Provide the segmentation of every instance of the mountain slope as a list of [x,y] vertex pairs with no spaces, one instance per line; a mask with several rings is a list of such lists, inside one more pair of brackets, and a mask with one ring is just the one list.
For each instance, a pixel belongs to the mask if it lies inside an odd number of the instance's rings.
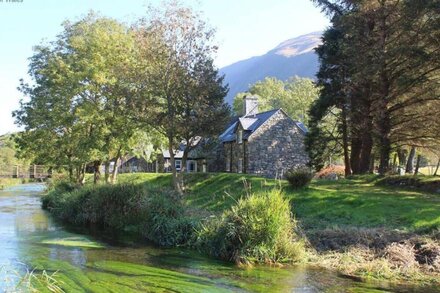
[[313,49],[321,43],[321,32],[314,32],[309,34],[303,35],[283,42],[273,49],[261,56],[252,57],[232,64],[221,69],[220,72],[225,75],[225,82],[229,84],[229,92],[225,99],[230,104],[232,104],[233,98],[237,93],[248,90],[249,86],[257,81],[262,80],[266,77],[275,77],[282,80],[285,80],[292,76],[296,76],[314,78],[318,68],[318,58]]

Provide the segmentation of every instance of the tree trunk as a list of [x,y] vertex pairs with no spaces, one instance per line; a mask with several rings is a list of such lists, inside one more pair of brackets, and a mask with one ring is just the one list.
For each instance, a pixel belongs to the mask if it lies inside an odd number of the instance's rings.
[[351,147],[351,149],[350,162],[353,174],[360,174],[360,158],[362,143],[361,139],[357,137],[355,137],[355,133],[352,138]]
[[437,176],[437,173],[440,167],[440,158],[439,158],[436,168],[435,172],[434,172],[433,176]]
[[352,173],[349,150],[347,149],[349,148],[348,143],[348,137],[347,120],[347,116],[345,107],[342,107],[342,123],[343,147],[344,157],[345,171],[345,175],[346,177],[351,175]]
[[115,164],[112,171],[111,178],[111,184],[115,184],[117,183],[118,169],[119,169],[118,166],[120,159],[118,156],[115,160]]
[[399,148],[398,147],[397,152],[399,162],[399,166],[406,166],[406,150]]
[[181,171],[177,175],[179,182],[180,185],[183,191],[185,190],[184,177],[184,175],[187,171],[187,160],[189,152],[188,148],[186,146],[183,152],[181,164]]
[[82,170],[81,173],[81,185],[84,185],[86,182],[85,173],[86,175],[86,164],[83,164]]
[[115,162],[111,176],[111,184],[116,184],[117,180],[118,170],[118,166],[121,155],[121,148],[122,150],[121,146],[118,150],[117,155],[115,159]]
[[186,173],[187,171],[187,166],[188,152],[186,148],[186,146],[183,152],[181,163],[181,173]]
[[391,143],[388,137],[382,137],[380,141],[380,145],[379,149],[380,153],[379,174],[381,175],[385,175],[389,170],[389,166],[391,147]]
[[75,180],[77,184],[81,184],[81,166],[77,166],[75,169]]
[[375,155],[372,153],[370,157],[369,169],[369,173],[372,174],[374,173],[375,163]]
[[73,168],[74,167],[70,166],[68,168],[69,178],[70,182],[74,182],[74,178],[73,173],[74,173]]
[[101,162],[100,160],[96,160],[95,162],[94,160],[94,166],[93,164],[94,170],[94,184],[98,184],[101,176],[100,166],[101,168]]
[[418,155],[417,157],[416,166],[415,170],[414,175],[417,175],[419,170],[421,158],[421,155]]
[[383,114],[382,112],[383,117],[381,117],[380,128],[379,150],[380,154],[379,173],[380,175],[384,175],[389,171],[389,167],[391,148],[391,142],[389,137],[390,131],[390,123],[389,118],[385,112],[385,110]]
[[411,147],[411,149],[408,158],[406,166],[405,174],[406,173],[408,174],[413,173],[414,167],[413,163],[416,151],[416,149],[415,147]]
[[112,183],[110,181],[110,162],[108,159],[104,164],[105,180],[106,183],[108,184]]
[[[379,138],[379,150],[380,154],[379,175],[385,175],[389,170],[389,165],[391,149],[391,144],[390,135],[392,126],[391,123],[390,114],[388,110],[390,95],[390,84],[391,86],[389,75],[388,65],[386,60],[388,52],[387,48],[388,34],[388,25],[387,14],[382,14],[378,25],[378,29],[380,36],[379,44],[380,48],[379,56],[380,68],[379,80],[380,90],[380,96],[379,96],[376,110],[377,116],[377,123]],[[380,2],[382,7],[384,2]]]
[[395,173],[397,170],[397,158],[398,156],[396,152],[394,155],[392,166],[393,173]]
[[85,183],[85,178],[86,164],[81,164],[77,169],[77,183],[81,185],[84,185]]
[[370,167],[371,158],[371,154],[373,146],[373,142],[370,131],[365,131],[362,136],[362,146],[360,155],[359,170],[358,170],[360,174],[364,174],[369,173]]
[[172,138],[169,138],[168,141],[168,145],[170,156],[170,160],[172,175],[173,186],[174,190],[180,194],[181,195],[183,195],[183,190],[178,177],[177,171],[175,165],[175,159],[174,155],[173,142]]

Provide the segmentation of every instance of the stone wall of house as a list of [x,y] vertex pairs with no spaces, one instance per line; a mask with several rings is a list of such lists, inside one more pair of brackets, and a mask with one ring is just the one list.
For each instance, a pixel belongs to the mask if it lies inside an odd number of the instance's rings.
[[[243,140],[243,143],[239,144],[235,142],[228,142],[223,144],[224,164],[223,171],[228,172],[228,171],[234,173],[239,173],[239,161],[241,158],[242,169],[242,173],[247,173],[247,154],[245,155],[247,148],[247,142]],[[227,167],[228,163],[230,166],[229,171]],[[231,158],[232,155],[232,160]]]
[[294,121],[287,117],[282,111],[279,111],[261,126],[249,137],[248,144],[248,164],[247,173],[257,174],[271,178],[281,178],[287,170],[307,164],[309,159],[305,150],[304,139],[305,135],[297,126]]
[[224,172],[225,170],[225,155],[223,143],[219,142],[216,143],[218,144],[214,146],[210,151],[206,153],[206,157],[207,171],[210,172]]

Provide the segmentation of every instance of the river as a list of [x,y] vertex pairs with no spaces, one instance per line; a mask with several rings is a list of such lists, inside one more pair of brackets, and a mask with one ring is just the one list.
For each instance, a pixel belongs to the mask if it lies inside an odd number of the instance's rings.
[[190,251],[181,249],[160,249],[152,246],[126,243],[120,244],[108,240],[99,233],[69,228],[53,220],[49,214],[41,209],[40,196],[45,186],[41,184],[24,184],[0,191],[0,291],[14,291],[15,285],[20,279],[17,275],[33,270],[37,273],[46,272],[54,275],[58,285],[68,292],[232,292],[388,292],[392,291],[407,292],[427,292],[427,288],[407,287],[393,287],[387,284],[361,282],[341,276],[331,271],[303,266],[284,268],[273,268],[265,266],[243,269],[230,264],[210,259]]

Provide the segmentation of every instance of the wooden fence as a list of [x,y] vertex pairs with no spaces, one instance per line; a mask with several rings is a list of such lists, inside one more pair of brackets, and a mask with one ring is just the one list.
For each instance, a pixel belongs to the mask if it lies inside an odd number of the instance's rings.
[[0,165],[0,178],[29,178],[42,179],[47,178],[51,176],[51,168],[46,166],[40,165],[31,165],[27,166],[21,165]]

